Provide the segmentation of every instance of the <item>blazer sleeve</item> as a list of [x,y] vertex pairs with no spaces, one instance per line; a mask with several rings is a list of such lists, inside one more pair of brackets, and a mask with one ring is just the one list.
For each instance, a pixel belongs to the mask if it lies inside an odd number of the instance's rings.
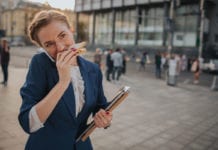
[[30,64],[29,70],[27,74],[26,80],[24,84],[21,88],[20,90],[20,94],[22,98],[22,103],[20,109],[20,111],[18,117],[19,122],[24,131],[30,134],[29,119],[29,113],[32,107],[40,101],[46,94],[46,75],[45,70],[40,63],[43,64],[42,62],[44,62],[42,60],[38,60],[38,57],[34,56]]

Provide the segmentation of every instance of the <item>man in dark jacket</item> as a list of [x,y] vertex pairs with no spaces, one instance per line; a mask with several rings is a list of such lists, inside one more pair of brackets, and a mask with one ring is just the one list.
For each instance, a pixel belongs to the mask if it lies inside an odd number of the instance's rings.
[[159,51],[155,56],[155,61],[156,73],[155,71],[156,75],[156,78],[161,78],[161,55]]
[[0,49],[1,49],[1,65],[4,79],[3,80],[1,83],[2,84],[5,86],[7,86],[8,76],[8,68],[10,57],[9,50],[10,48],[8,44],[7,40],[3,40],[2,43],[2,45]]
[[111,55],[113,51],[112,49],[108,49],[108,53],[106,59],[106,66],[107,68],[106,73],[106,77],[107,81],[111,81],[110,76],[112,74],[113,68],[113,61],[111,59]]

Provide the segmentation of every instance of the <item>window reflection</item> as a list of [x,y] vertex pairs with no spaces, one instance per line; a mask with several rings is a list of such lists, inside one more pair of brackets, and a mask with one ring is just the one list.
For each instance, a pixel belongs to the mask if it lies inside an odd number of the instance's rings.
[[134,44],[135,34],[135,19],[136,15],[135,14],[135,10],[128,10],[124,11],[120,11],[116,12],[115,30],[115,43],[117,44],[128,45],[132,45]]
[[197,21],[199,9],[198,5],[194,4],[195,5],[186,5],[182,6],[177,9],[176,10],[175,24],[174,41],[174,46],[196,46],[197,36]]
[[95,35],[95,43],[98,44],[111,44],[112,36],[112,12],[107,12],[109,13],[104,13],[98,14],[97,13],[96,18]]
[[163,8],[152,8],[148,9],[141,9],[140,11],[141,21],[139,21],[139,37],[138,44],[140,45],[157,46],[161,46],[163,42],[162,33],[163,35],[163,16],[164,12]]

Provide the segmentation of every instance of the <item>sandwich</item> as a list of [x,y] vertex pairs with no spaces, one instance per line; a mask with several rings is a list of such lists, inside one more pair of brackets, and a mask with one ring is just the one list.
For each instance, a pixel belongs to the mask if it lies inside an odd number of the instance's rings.
[[86,42],[80,42],[82,43],[78,43],[74,45],[74,46],[70,48],[71,50],[76,51],[77,54],[83,54],[87,51],[85,47],[87,44]]

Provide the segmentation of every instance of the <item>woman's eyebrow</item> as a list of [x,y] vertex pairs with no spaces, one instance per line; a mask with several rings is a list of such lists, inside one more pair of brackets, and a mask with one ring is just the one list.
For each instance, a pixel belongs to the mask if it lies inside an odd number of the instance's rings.
[[52,41],[47,41],[43,43],[45,45],[55,43]]
[[61,36],[65,31],[61,31],[58,35],[57,37]]
[[[48,44],[52,44],[54,42],[52,41],[47,41],[43,43],[44,45]],[[61,36],[65,31],[61,31],[58,35],[57,37]]]

